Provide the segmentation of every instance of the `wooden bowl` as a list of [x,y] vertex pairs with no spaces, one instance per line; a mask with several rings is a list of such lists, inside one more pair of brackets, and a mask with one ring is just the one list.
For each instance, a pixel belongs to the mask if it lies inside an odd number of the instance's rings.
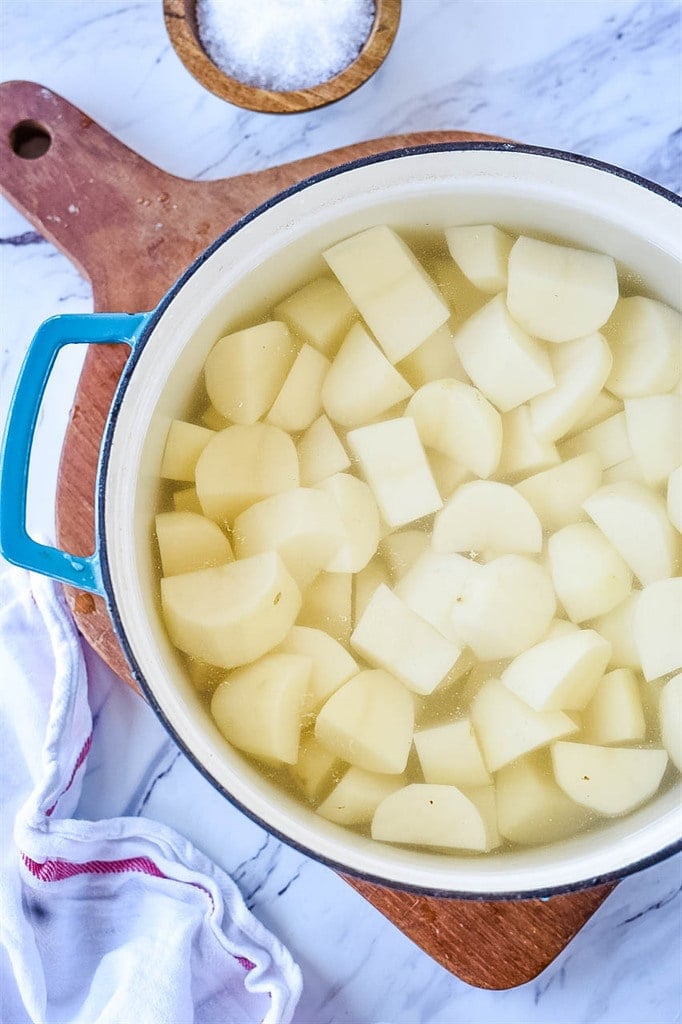
[[296,113],[321,107],[336,101],[353,92],[376,72],[384,60],[395,38],[400,18],[401,0],[375,0],[375,19],[368,38],[354,62],[337,75],[314,87],[292,91],[275,91],[249,86],[225,74],[206,54],[199,39],[196,17],[196,0],[163,0],[164,17],[167,31],[174,49],[190,73],[207,89],[222,99],[244,108],[269,113]]

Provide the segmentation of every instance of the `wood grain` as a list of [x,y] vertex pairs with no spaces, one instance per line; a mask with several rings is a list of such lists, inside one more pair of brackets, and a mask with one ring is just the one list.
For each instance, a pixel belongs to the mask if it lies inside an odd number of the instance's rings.
[[171,42],[177,54],[189,72],[207,89],[221,98],[238,106],[257,111],[273,113],[296,113],[321,107],[337,101],[363,85],[378,69],[385,59],[396,35],[400,18],[401,0],[375,0],[375,17],[371,32],[356,59],[344,70],[332,78],[314,87],[291,91],[277,91],[253,87],[231,77],[218,68],[207,55],[200,43],[196,18],[196,0],[164,0],[163,6],[166,28]]
[[[491,138],[456,132],[417,133],[369,141],[256,173],[215,182],[201,183],[178,179],[149,164],[56,94],[33,83],[16,82],[0,84],[0,188],[42,234],[63,251],[91,283],[96,310],[139,311],[153,307],[186,266],[219,234],[255,205],[304,177],[355,158],[410,145]],[[542,901],[482,903],[419,897],[348,878],[348,882],[431,956],[469,983],[489,988],[508,988],[533,978],[554,958],[606,897],[608,887]],[[94,546],[94,484],[102,432],[124,358],[120,346],[95,346],[88,352],[73,405],[62,454],[57,499],[57,524],[60,546],[76,554],[88,554]],[[84,592],[68,591],[68,598],[81,632],[123,680],[133,684],[102,600]],[[24,160],[12,151],[11,139],[17,123],[35,122],[51,135],[50,149],[38,159]]]

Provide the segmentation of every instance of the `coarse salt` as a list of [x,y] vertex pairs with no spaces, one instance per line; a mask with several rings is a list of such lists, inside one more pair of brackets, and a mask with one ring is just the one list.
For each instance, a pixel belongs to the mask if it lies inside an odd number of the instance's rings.
[[375,0],[197,0],[197,22],[200,39],[207,54],[222,71],[245,84],[275,91],[286,91],[309,88],[323,83],[341,72],[354,61],[370,33],[375,15]]

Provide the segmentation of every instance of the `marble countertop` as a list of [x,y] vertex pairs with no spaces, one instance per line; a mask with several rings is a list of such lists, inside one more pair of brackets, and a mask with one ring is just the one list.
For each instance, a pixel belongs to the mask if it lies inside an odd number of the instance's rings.
[[[469,129],[588,154],[626,167],[682,192],[682,143],[679,58],[681,9],[677,0],[553,0],[404,0],[401,27],[387,63],[363,89],[333,107],[284,119],[232,108],[201,89],[180,64],[164,31],[160,0],[5,0],[0,8],[2,78],[36,80],[64,95],[145,157],[177,175],[208,179],[242,173],[387,133],[434,129]],[[304,971],[304,992],[296,1019],[299,1024],[446,1024],[474,1020],[496,1024],[574,1024],[669,1024],[680,1020],[680,857],[624,881],[565,952],[535,982],[506,993],[473,990],[433,962],[329,870],[277,842],[223,801],[172,744],[142,701],[102,670],[93,654],[94,741],[79,810],[82,817],[145,813],[178,828],[233,875],[255,914],[287,944]],[[0,354],[0,420],[4,420],[12,382],[33,332],[47,315],[91,309],[90,289],[75,269],[4,200],[0,206],[2,342]],[[82,354],[70,351],[61,359],[44,405],[31,473],[30,528],[51,536],[59,449]]]

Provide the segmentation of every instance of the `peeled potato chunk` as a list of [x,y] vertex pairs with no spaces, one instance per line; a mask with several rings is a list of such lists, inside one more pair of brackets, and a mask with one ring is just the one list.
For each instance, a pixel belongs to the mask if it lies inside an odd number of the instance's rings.
[[603,389],[595,398],[583,415],[572,426],[568,432],[568,437],[581,432],[604,421],[619,412],[623,411],[623,404],[621,400]]
[[594,452],[599,458],[603,469],[606,470],[632,457],[632,449],[629,440],[624,412],[618,412],[612,416],[561,443],[559,450],[563,459],[573,458],[587,452]]
[[346,532],[335,503],[329,495],[317,489],[293,488],[253,504],[235,519],[232,534],[236,556],[241,559],[267,551],[277,551],[300,589],[304,590],[333,557],[345,540]]
[[602,483],[607,484],[616,483],[628,481],[632,482],[643,483],[644,479],[641,468],[633,456],[603,471]]
[[486,296],[470,282],[452,258],[448,256],[438,256],[424,261],[430,275],[436,283],[442,296],[450,307],[451,315],[449,323],[455,325],[459,325],[476,311],[485,301]]
[[682,674],[678,674],[667,682],[663,688],[660,697],[660,720],[662,741],[671,759],[678,769],[682,772]]
[[415,732],[414,743],[419,759],[425,781],[434,784],[452,785],[466,789],[473,787],[492,785],[492,779],[485,766],[481,753],[470,719],[467,718]]
[[160,474],[162,478],[193,483],[195,478],[195,468],[199,457],[207,445],[216,436],[213,431],[197,425],[178,420],[172,420],[168,432],[162,460]]
[[377,808],[372,819],[372,838],[379,841],[485,852],[493,846],[484,818],[475,803],[454,786],[419,784],[411,784],[386,797]]
[[192,512],[165,512],[157,515],[155,521],[156,534],[159,547],[163,576],[171,576],[223,564],[233,561],[232,549],[226,536],[214,522]]
[[546,470],[560,463],[560,456],[554,443],[550,441],[541,441],[536,435],[533,428],[529,405],[522,405],[502,416],[503,432],[503,445],[496,475],[505,479],[512,478],[516,479]]
[[355,324],[343,342],[322,385],[322,403],[329,418],[347,428],[359,426],[370,421],[403,400],[412,395],[413,389],[382,353],[362,324]]
[[503,297],[500,293],[461,326],[455,336],[455,347],[466,373],[485,396],[502,412],[506,412],[554,387],[555,380],[549,357],[543,346],[523,331],[510,316]]
[[304,344],[297,356],[267,416],[268,422],[288,432],[297,432],[307,429],[322,412],[322,388],[331,364],[328,359],[310,345]]
[[585,453],[547,470],[536,474],[518,483],[515,488],[531,505],[545,530],[553,532],[563,527],[587,518],[582,505],[600,485],[602,478],[601,462],[595,453]]
[[375,498],[385,522],[392,528],[400,527],[440,509],[442,503],[414,422],[411,418],[399,418],[357,429],[347,434],[347,441]]
[[370,665],[385,669],[412,691],[421,695],[430,694],[440,684],[461,656],[461,649],[441,635],[433,626],[421,618],[384,584],[380,584],[370,599],[351,636],[351,647]]
[[644,741],[646,731],[645,722],[637,679],[633,671],[629,669],[618,669],[603,675],[590,701],[583,711],[581,738],[584,742],[606,746],[623,743]]
[[420,388],[409,401],[406,414],[414,420],[422,444],[444,454],[479,477],[486,478],[494,473],[499,463],[502,447],[502,422],[499,413],[478,389],[455,379],[444,379],[429,383]]
[[269,409],[279,392],[296,357],[297,349],[285,324],[278,321],[270,321],[229,335],[219,340],[208,355],[204,368],[206,389],[213,407],[234,424],[247,425],[256,423]]
[[459,226],[447,229],[445,235],[450,253],[461,270],[474,286],[485,292],[495,294],[505,289],[507,282],[507,262],[513,243],[513,239],[494,225]]
[[589,818],[586,810],[567,797],[555,782],[548,768],[536,754],[504,767],[496,774],[498,824],[501,835],[513,842],[523,845],[550,843],[576,834]]
[[557,742],[552,747],[552,758],[556,781],[563,791],[575,802],[605,816],[623,815],[641,805],[657,791],[668,762],[668,755],[662,750],[605,747],[573,742]]
[[468,378],[455,349],[453,334],[448,324],[444,324],[408,356],[399,363],[396,368],[407,382],[416,390],[431,381],[446,378],[452,378],[466,382]]
[[473,475],[467,468],[460,465],[447,456],[434,450],[426,450],[429,466],[441,497],[443,501],[447,500],[461,484],[470,481]]
[[276,649],[276,653],[293,654],[309,658],[312,666],[304,707],[304,712],[316,711],[339,687],[359,671],[357,663],[347,650],[337,641],[322,630],[303,626],[295,625]]
[[527,557],[512,554],[497,558],[466,579],[452,606],[451,615],[455,641],[462,645],[470,646],[480,660],[486,661],[515,656],[542,638],[547,630],[556,610],[556,599],[549,575],[541,566]]
[[668,515],[670,520],[679,532],[682,532],[682,465],[670,474],[667,487],[667,505]]
[[518,491],[506,484],[485,480],[468,482],[460,486],[441,511],[437,513],[434,523],[432,545],[436,552],[479,552],[486,549],[499,553],[539,553],[542,548],[542,526],[531,505]]
[[679,313],[659,301],[639,296],[620,299],[604,331],[614,357],[613,366],[607,381],[608,390],[622,398],[629,398],[664,393],[672,389],[679,380],[682,369],[682,318]]
[[428,534],[422,530],[405,530],[400,532],[392,533],[382,539],[379,545],[379,550],[386,563],[392,580],[396,583],[405,575],[418,559],[430,546]]
[[537,711],[580,710],[586,706],[591,699],[604,672],[610,656],[610,644],[592,630],[583,629],[543,641],[519,654],[502,673],[501,681],[508,689]]
[[628,596],[632,588],[632,572],[601,531],[593,523],[577,523],[565,527],[549,538],[548,545],[549,564],[556,593],[571,620],[577,624],[612,610]]
[[346,473],[339,473],[321,482],[318,487],[333,503],[342,526],[342,541],[325,566],[327,572],[344,573],[359,572],[366,566],[377,550],[380,536],[380,518],[376,503],[368,486],[362,481]]
[[231,524],[235,517],[251,505],[275,494],[299,486],[298,460],[293,442],[288,434],[271,425],[257,423],[250,426],[233,426],[213,436],[199,458],[196,468],[196,489],[204,514],[220,523]]
[[682,666],[682,577],[656,581],[646,586],[639,596],[634,612],[634,638],[641,660],[643,673],[647,680],[653,680],[667,673],[678,671]]
[[228,741],[240,750],[266,760],[295,764],[298,758],[302,713],[311,667],[310,659],[293,655],[269,654],[252,664],[236,670],[216,689],[211,702],[211,713],[218,727]]
[[680,539],[669,521],[664,499],[643,485],[632,482],[622,482],[602,486],[584,502],[584,509],[644,585],[673,576],[679,564],[680,554]]
[[520,757],[565,736],[577,732],[578,727],[567,715],[560,711],[537,712],[495,679],[485,682],[473,699],[470,712],[472,722],[488,771],[494,772]]
[[282,641],[295,621],[301,604],[300,592],[277,553],[270,552],[220,566],[161,579],[162,613],[172,642],[181,650],[195,658],[225,668],[233,668],[256,660]]
[[337,281],[330,277],[321,277],[309,283],[277,305],[274,311],[277,318],[287,323],[292,330],[320,352],[329,358],[333,357],[357,314],[345,291]]
[[611,644],[611,654],[608,667],[613,668],[624,668],[641,669],[641,659],[635,642],[634,625],[634,614],[640,591],[633,591],[624,601],[609,612],[594,619],[591,624],[592,628]]
[[389,585],[391,581],[388,569],[383,561],[378,555],[370,560],[365,568],[353,576],[353,625],[356,626],[372,596],[380,584]]
[[339,776],[342,769],[342,764],[336,756],[323,747],[313,736],[307,736],[300,742],[297,762],[291,767],[291,772],[308,801],[315,803],[329,790]]
[[508,263],[507,305],[512,316],[524,330],[533,336],[557,343],[583,337],[600,329],[609,318],[618,300],[618,280],[614,260],[608,256],[520,236],[511,248]]
[[466,582],[471,576],[481,571],[481,565],[458,554],[440,554],[427,549],[396,585],[395,592],[414,612],[433,626],[445,637],[455,640],[455,631],[451,616],[454,603],[460,597]]
[[297,624],[323,630],[340,643],[347,643],[352,629],[351,602],[352,588],[352,577],[351,573],[322,572],[304,593]]
[[404,784],[402,777],[391,775],[383,775],[366,771],[355,766],[351,766],[330,794],[317,808],[317,813],[328,820],[343,825],[362,825],[370,822],[378,805],[390,794],[402,788]]
[[301,485],[307,487],[312,487],[326,479],[349,468],[351,464],[347,454],[328,418],[323,414],[313,423],[299,440],[297,448],[299,463]]
[[601,391],[612,365],[612,355],[604,337],[598,332],[556,346],[549,355],[556,385],[550,390],[533,398],[530,403],[531,417],[535,433],[541,440],[555,441],[567,434],[587,412]]
[[682,397],[672,394],[664,394],[625,400],[625,414],[628,436],[635,459],[642,473],[645,482],[655,487],[666,482],[669,476],[682,462]]
[[544,641],[568,634],[577,631],[579,627],[572,622],[564,619],[555,618],[553,619],[547,632],[542,639]]
[[324,252],[323,257],[348,294],[391,362],[396,363],[407,356],[449,318],[450,311],[436,287],[408,247],[394,231],[385,226],[375,226],[342,241]]
[[365,770],[387,774],[400,774],[404,771],[412,742],[414,718],[414,708],[412,694],[388,672],[378,669],[360,672],[346,683],[330,697],[319,712],[315,726],[315,735],[322,744],[343,759]]

